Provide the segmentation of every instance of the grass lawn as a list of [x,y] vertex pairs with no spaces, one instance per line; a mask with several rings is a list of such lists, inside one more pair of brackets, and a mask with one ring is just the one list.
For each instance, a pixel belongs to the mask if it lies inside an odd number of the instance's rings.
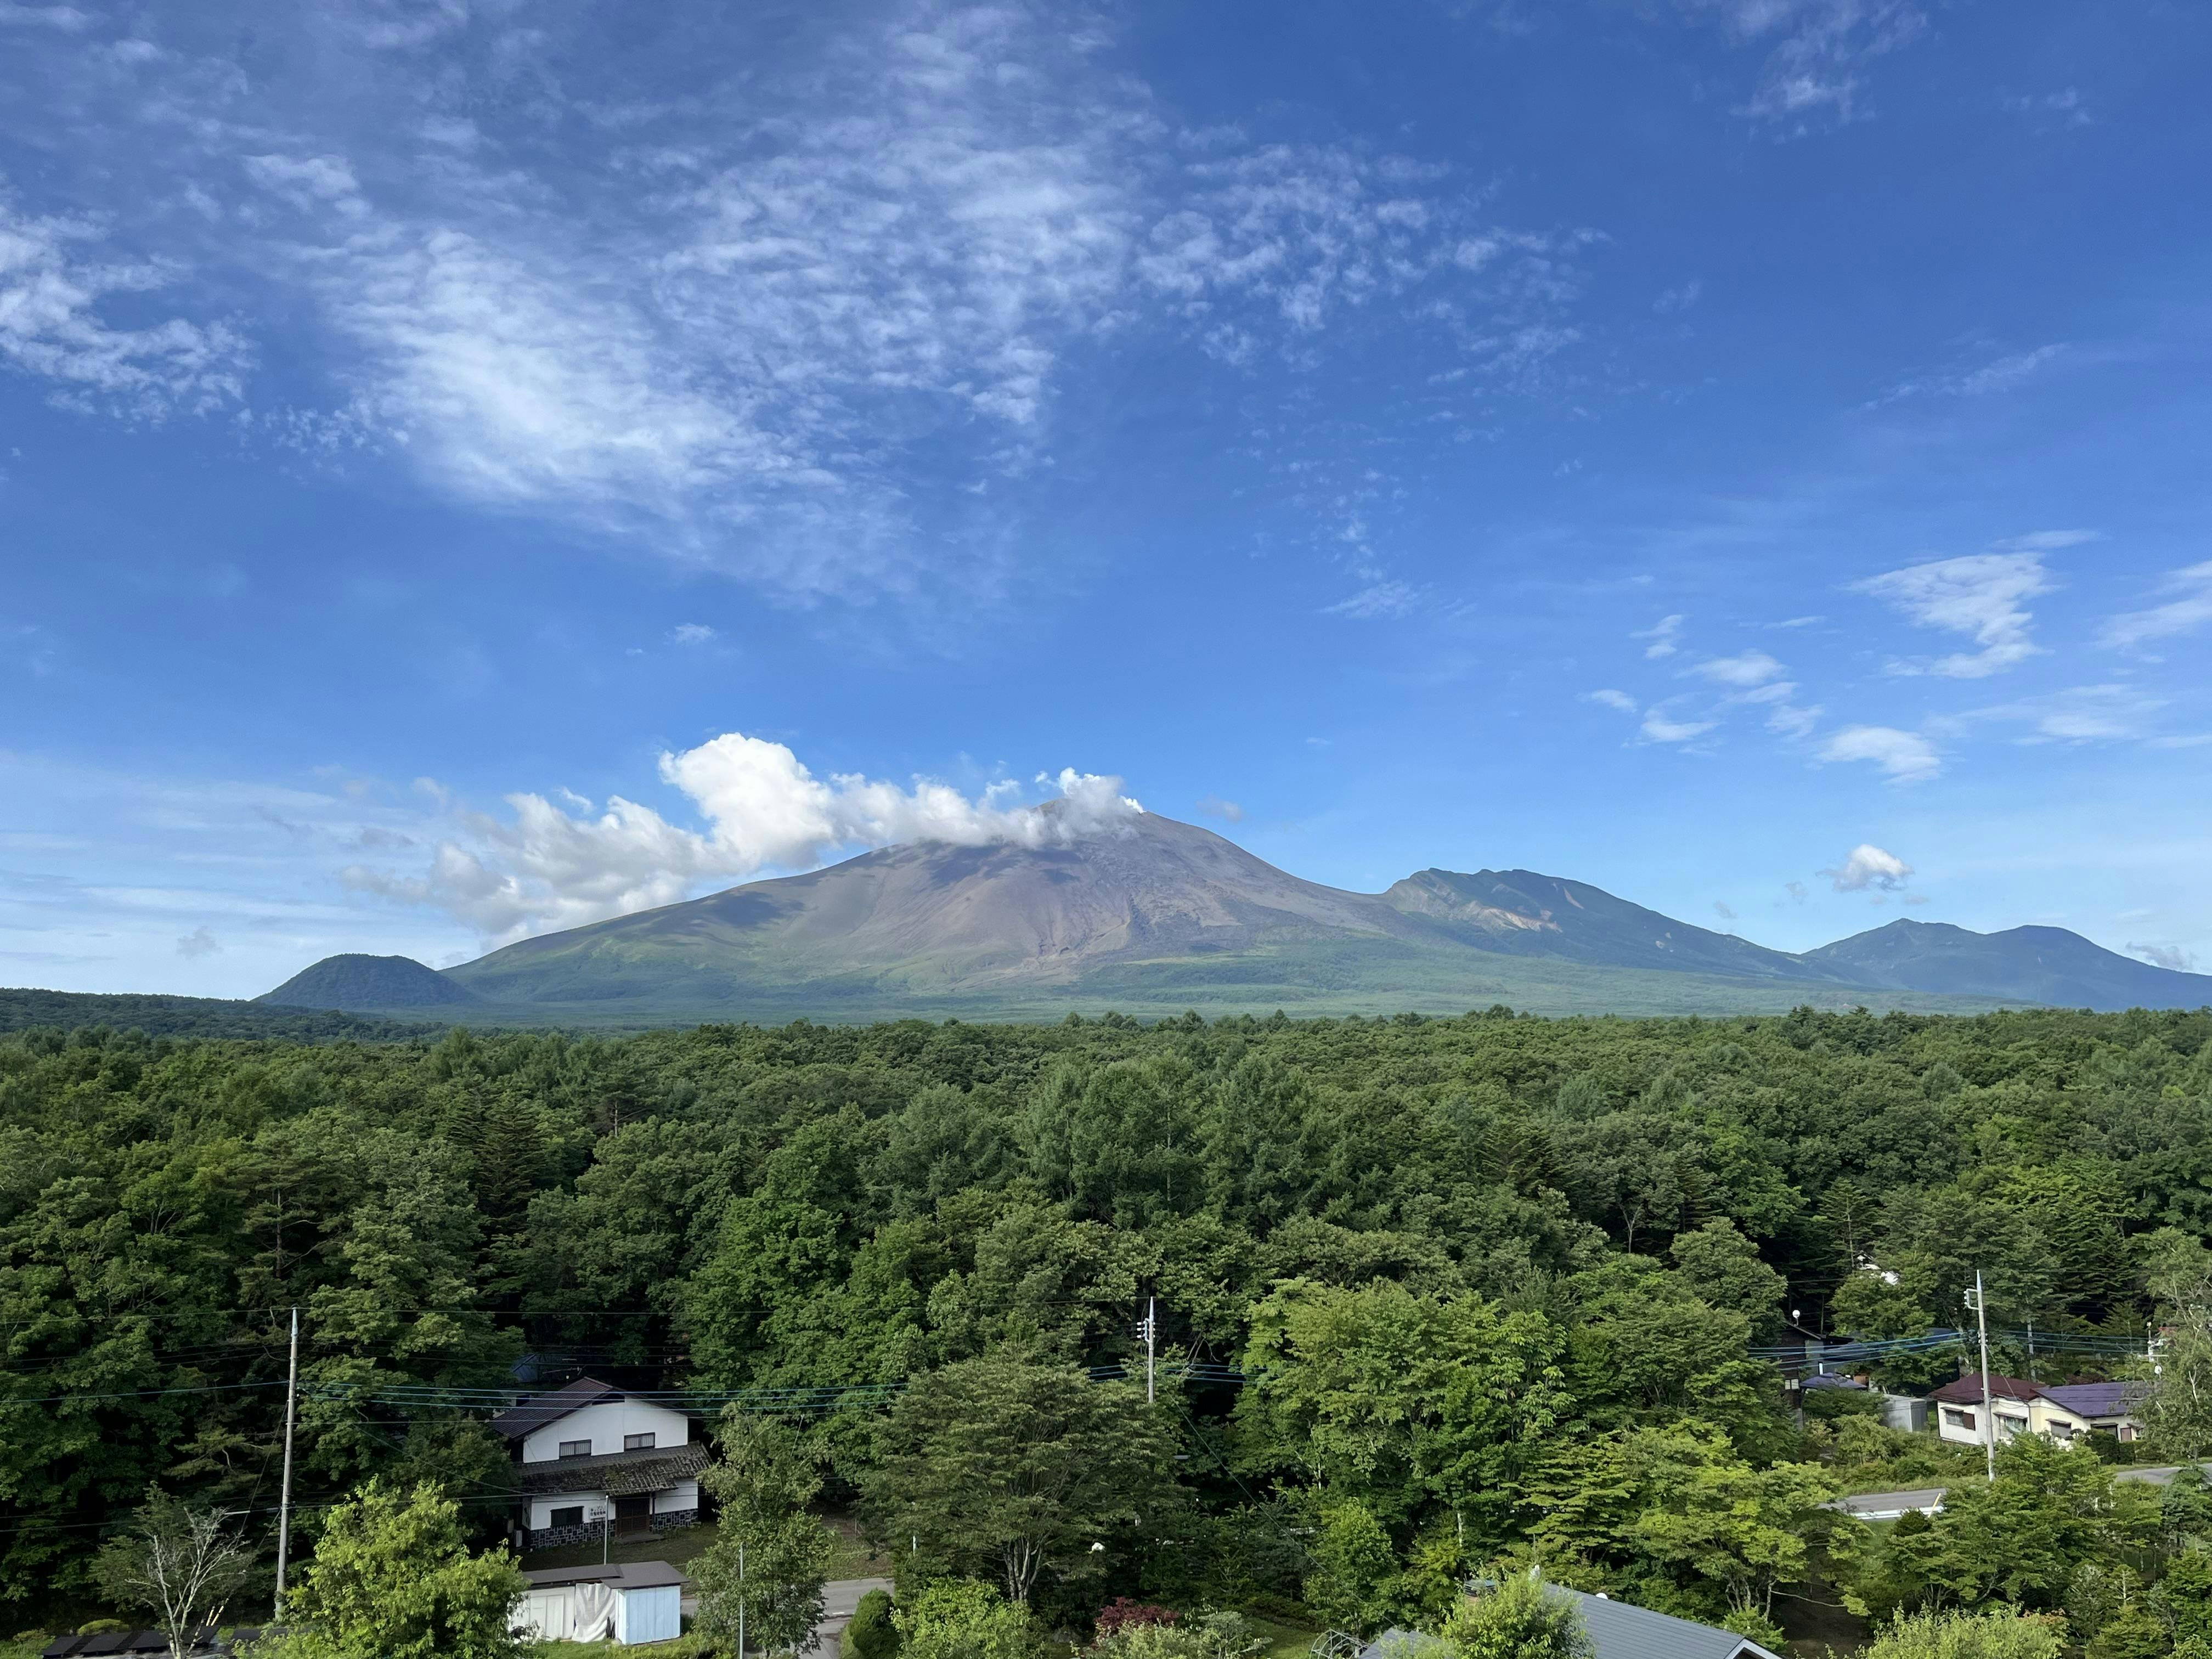
[[1248,1620],[1255,1637],[1267,1640],[1271,1644],[1265,1651],[1265,1659],[1305,1659],[1318,1632],[1313,1630],[1279,1623],[1248,1615]]

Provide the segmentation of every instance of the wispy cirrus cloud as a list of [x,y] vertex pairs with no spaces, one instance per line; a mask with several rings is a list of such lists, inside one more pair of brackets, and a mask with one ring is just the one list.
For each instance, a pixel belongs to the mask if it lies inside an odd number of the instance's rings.
[[2100,632],[2103,644],[2128,649],[2191,633],[2212,622],[2212,561],[2173,571],[2164,580],[2163,587],[2175,597],[2159,605],[2112,617]]
[[[1012,556],[967,483],[1045,466],[1072,366],[1107,342],[1144,336],[1239,363],[1271,351],[1310,355],[1368,314],[1428,331],[1481,383],[1510,389],[1574,343],[1581,258],[1595,233],[1499,223],[1481,181],[1357,146],[1285,145],[1176,126],[1139,82],[1107,67],[1100,22],[1043,7],[905,0],[869,21],[780,32],[772,53],[737,14],[684,14],[641,48],[589,12],[520,24],[499,9],[346,3],[269,18],[254,49],[276,72],[243,74],[234,34],[198,15],[90,8],[70,60],[0,65],[0,95],[51,114],[93,187],[111,195],[139,251],[74,269],[80,293],[6,355],[17,369],[59,380],[73,374],[167,408],[239,396],[244,343],[203,314],[127,343],[98,319],[99,282],[204,270],[179,297],[253,291],[314,337],[291,361],[319,362],[338,392],[316,407],[257,409],[257,428],[319,447],[375,447],[454,498],[646,538],[656,550],[804,594],[911,584],[926,543],[933,569],[967,558],[976,580]],[[37,258],[56,264],[51,220]]]
[[1692,18],[1717,21],[1738,43],[1765,47],[1767,53],[1758,85],[1742,107],[1742,112],[1801,133],[1821,124],[1844,124],[1860,115],[1866,72],[1875,60],[1910,42],[1926,27],[1925,12],[1904,0],[1677,0],[1681,11]]
[[1923,397],[1978,397],[2010,391],[2027,382],[2040,368],[2068,350],[2064,343],[2051,343],[2023,351],[2005,354],[1967,367],[1911,377],[1896,384],[1870,404],[1869,408]]
[[0,363],[46,382],[53,401],[70,409],[113,413],[135,420],[160,420],[179,411],[203,412],[238,400],[252,355],[240,336],[223,320],[191,321],[179,314],[147,324],[125,323],[124,316],[145,308],[138,296],[158,295],[173,304],[182,272],[155,261],[118,255],[110,249],[110,227],[82,216],[35,216],[14,204],[0,187]]
[[1897,659],[1889,665],[1891,673],[1960,678],[1981,678],[2017,665],[2039,652],[2031,637],[2033,618],[2026,602],[2051,590],[2039,553],[2024,551],[1965,556],[1896,569],[1854,585],[1853,590],[1888,602],[1920,626],[1969,635],[1980,649],[1931,659]]

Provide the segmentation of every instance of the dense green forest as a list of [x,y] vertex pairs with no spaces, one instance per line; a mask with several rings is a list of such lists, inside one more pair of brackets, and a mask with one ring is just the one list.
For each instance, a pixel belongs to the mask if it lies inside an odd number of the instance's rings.
[[[1435,1619],[1461,1576],[1501,1561],[1539,1561],[1563,1581],[1769,1632],[1793,1595],[1848,1595],[1868,1611],[2013,1601],[2100,1628],[2199,1534],[2191,1488],[2118,1490],[2092,1452],[2022,1448],[1991,1496],[1882,1540],[1820,1508],[1836,1492],[1963,1478],[1979,1463],[1859,1415],[1793,1417],[1770,1358],[1786,1325],[1901,1339],[1962,1322],[1961,1291],[1983,1272],[2002,1369],[2026,1363],[2013,1333],[2033,1326],[2044,1376],[2119,1375],[2203,1254],[2212,1210],[2212,1012],[1536,1020],[1499,1009],[1456,1018],[1075,1020],[1053,1026],[712,1027],[606,1041],[536,1034],[303,1043],[32,1029],[0,1040],[0,1601],[28,1618],[84,1594],[94,1550],[151,1486],[269,1521],[289,1308],[303,1316],[302,1522],[371,1476],[441,1480],[490,1536],[502,1515],[501,1453],[479,1425],[492,1391],[575,1372],[804,1417],[830,1450],[830,1496],[867,1500],[884,1469],[925,1455],[933,1379],[975,1376],[971,1364],[1142,1371],[1135,1320],[1157,1297],[1170,1491],[1151,1492],[1101,1559],[1042,1572],[1038,1604],[1074,1620],[1109,1593],[1304,1612],[1349,1630]],[[1961,1351],[1941,1345],[1884,1360],[1886,1379],[1919,1385],[1958,1375]],[[2072,1529],[2028,1563],[2003,1532],[2040,1504]],[[2165,1449],[2197,1449],[2176,1417]]]

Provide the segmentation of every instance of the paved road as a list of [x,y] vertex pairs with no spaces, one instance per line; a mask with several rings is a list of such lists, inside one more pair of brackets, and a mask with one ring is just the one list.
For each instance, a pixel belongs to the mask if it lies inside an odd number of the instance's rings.
[[880,1589],[889,1592],[893,1582],[885,1577],[831,1581],[825,1587],[824,1618],[817,1629],[815,1644],[802,1659],[836,1659],[841,1637],[862,1598],[871,1590]]
[[[863,1597],[872,1589],[891,1590],[893,1582],[887,1578],[866,1578],[829,1582],[824,1588],[824,1617],[817,1628],[814,1645],[799,1656],[799,1659],[836,1659],[840,1638]],[[697,1613],[697,1597],[688,1594],[681,1601],[682,1613],[688,1619]]]

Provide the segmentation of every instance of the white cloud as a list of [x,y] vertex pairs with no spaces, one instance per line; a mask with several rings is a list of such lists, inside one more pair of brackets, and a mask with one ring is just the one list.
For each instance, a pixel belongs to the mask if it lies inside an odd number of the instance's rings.
[[1662,659],[1675,653],[1679,648],[1679,642],[1686,618],[1680,614],[1664,617],[1651,629],[1632,633],[1631,638],[1650,641],[1644,653],[1647,659]]
[[[1820,705],[1800,706],[1784,700],[1777,700],[1770,707],[1765,724],[1769,730],[1786,738],[1802,741],[1809,737],[1825,711]],[[1784,683],[1779,689],[1792,692],[1796,689]]]
[[106,229],[89,218],[38,217],[18,210],[0,193],[0,364],[52,383],[53,401],[76,410],[105,410],[131,418],[157,421],[174,412],[206,412],[240,398],[249,353],[224,323],[196,324],[177,317],[137,327],[111,320],[132,305],[126,296],[150,295],[172,285],[177,272],[151,262],[102,257]]
[[707,879],[746,878],[767,869],[808,868],[837,851],[918,841],[1042,846],[1117,830],[1144,809],[1121,792],[1121,780],[1065,770],[1051,781],[1060,793],[1044,811],[1015,803],[1016,785],[1000,782],[972,799],[949,785],[921,778],[908,788],[852,774],[817,779],[785,744],[730,732],[690,750],[661,756],[659,776],[687,796],[710,827],[703,832],[673,825],[651,807],[614,796],[599,811],[585,801],[574,809],[532,793],[507,796],[511,818],[459,809],[453,816],[457,832],[441,842],[427,873],[411,875],[356,866],[344,872],[348,885],[404,902],[434,907],[465,921],[493,944],[680,901]]
[[2166,702],[2125,684],[2108,684],[2078,687],[1977,710],[1966,718],[2027,722],[2032,730],[2027,741],[2075,744],[2138,738],[2147,735],[2146,723]]
[[2154,966],[2176,972],[2194,972],[2197,965],[2195,955],[2182,947],[2169,944],[2129,942],[2125,948],[2130,952],[2140,956]]
[[1411,613],[1419,605],[1421,591],[1401,580],[1385,580],[1374,583],[1338,603],[1323,608],[1322,614],[1340,616],[1353,619],[1368,620],[1401,617]]
[[1784,884],[1784,890],[1790,896],[1793,902],[1801,904],[1805,902],[1809,893],[1804,883],[1793,880]]
[[76,7],[65,5],[33,5],[16,3],[0,3],[0,27],[48,27],[62,33],[80,33],[89,27],[94,21],[90,15]]
[[1830,738],[1820,750],[1821,760],[1836,763],[1867,762],[1879,767],[1892,781],[1902,783],[1922,781],[1939,775],[1942,760],[1935,745],[1924,736],[1889,727],[1862,725],[1845,727]]
[[1714,729],[1717,723],[1712,721],[1678,721],[1666,715],[1659,707],[1654,707],[1646,713],[1639,729],[1642,736],[1647,741],[1657,743],[1685,743]]
[[1218,817],[1228,823],[1235,823],[1243,822],[1247,816],[1245,809],[1237,802],[1209,794],[1198,801],[1197,807],[1200,813],[1206,816]]
[[191,933],[178,939],[176,947],[178,954],[189,959],[197,959],[221,952],[222,947],[209,927],[203,925]]
[[1856,892],[1873,888],[1886,891],[1901,890],[1913,874],[1912,867],[1894,854],[1868,842],[1855,847],[1840,866],[1817,872],[1829,878],[1836,892]]
[[672,629],[669,637],[673,643],[684,646],[695,646],[710,643],[718,637],[718,631],[710,625],[694,623],[684,623]]
[[1717,683],[1742,688],[1758,687],[1778,679],[1785,671],[1780,662],[1764,652],[1753,650],[1736,656],[1708,659],[1689,672]]
[[2212,561],[2174,571],[2165,580],[2166,588],[2178,596],[2162,605],[2113,617],[2102,629],[2100,638],[2106,645],[2126,648],[2193,631],[2212,621]]
[[2104,540],[2103,533],[2095,530],[2072,529],[2035,532],[2001,539],[1990,544],[1995,550],[2005,552],[2044,552],[2061,550]]
[[2026,351],[2005,355],[1971,368],[1915,377],[1899,383],[1874,402],[1873,406],[1921,397],[1976,397],[2013,390],[2030,379],[2038,370],[2068,349],[2063,343],[2051,343]]
[[[850,589],[912,590],[918,564],[987,585],[1015,557],[1003,507],[958,487],[1042,467],[1071,360],[1142,331],[1245,359],[1277,350],[1310,365],[1336,329],[1372,313],[1431,337],[1495,386],[1524,381],[1577,337],[1571,319],[1594,232],[1498,224],[1479,180],[1354,146],[1265,145],[1230,130],[1180,131],[1108,53],[1099,28],[1032,0],[977,6],[898,0],[856,25],[771,30],[712,8],[669,19],[655,53],[702,41],[651,101],[623,101],[611,64],[638,70],[590,8],[513,21],[502,8],[360,3],[293,10],[255,39],[280,76],[240,68],[234,32],[186,8],[162,14],[163,50],[118,81],[64,63],[1,85],[137,234],[207,270],[205,291],[252,292],[270,313],[317,326],[338,392],[328,409],[256,412],[256,430],[319,449],[375,447],[456,498],[640,537],[673,559],[738,571],[802,597]],[[210,324],[61,343],[94,316],[95,285],[13,353],[18,367],[58,380],[198,347],[204,359],[180,392],[237,394],[238,342]]]
[[1890,602],[1919,625],[1970,635],[1981,649],[1931,659],[1893,660],[1890,672],[1968,678],[1986,677],[2018,665],[2039,651],[2030,640],[2032,617],[2025,601],[2051,591],[2039,556],[2032,551],[1966,556],[1894,570],[1855,585],[1855,590]]
[[1639,705],[1636,699],[1623,691],[1613,689],[1601,689],[1585,693],[1585,701],[1595,702],[1624,714],[1633,715],[1638,712]]
[[1917,36],[1926,24],[1923,12],[1904,0],[1677,0],[1683,12],[1693,17],[1714,17],[1741,43],[1772,41],[1757,88],[1741,112],[1802,132],[1816,121],[1844,122],[1855,118],[1868,65]]

